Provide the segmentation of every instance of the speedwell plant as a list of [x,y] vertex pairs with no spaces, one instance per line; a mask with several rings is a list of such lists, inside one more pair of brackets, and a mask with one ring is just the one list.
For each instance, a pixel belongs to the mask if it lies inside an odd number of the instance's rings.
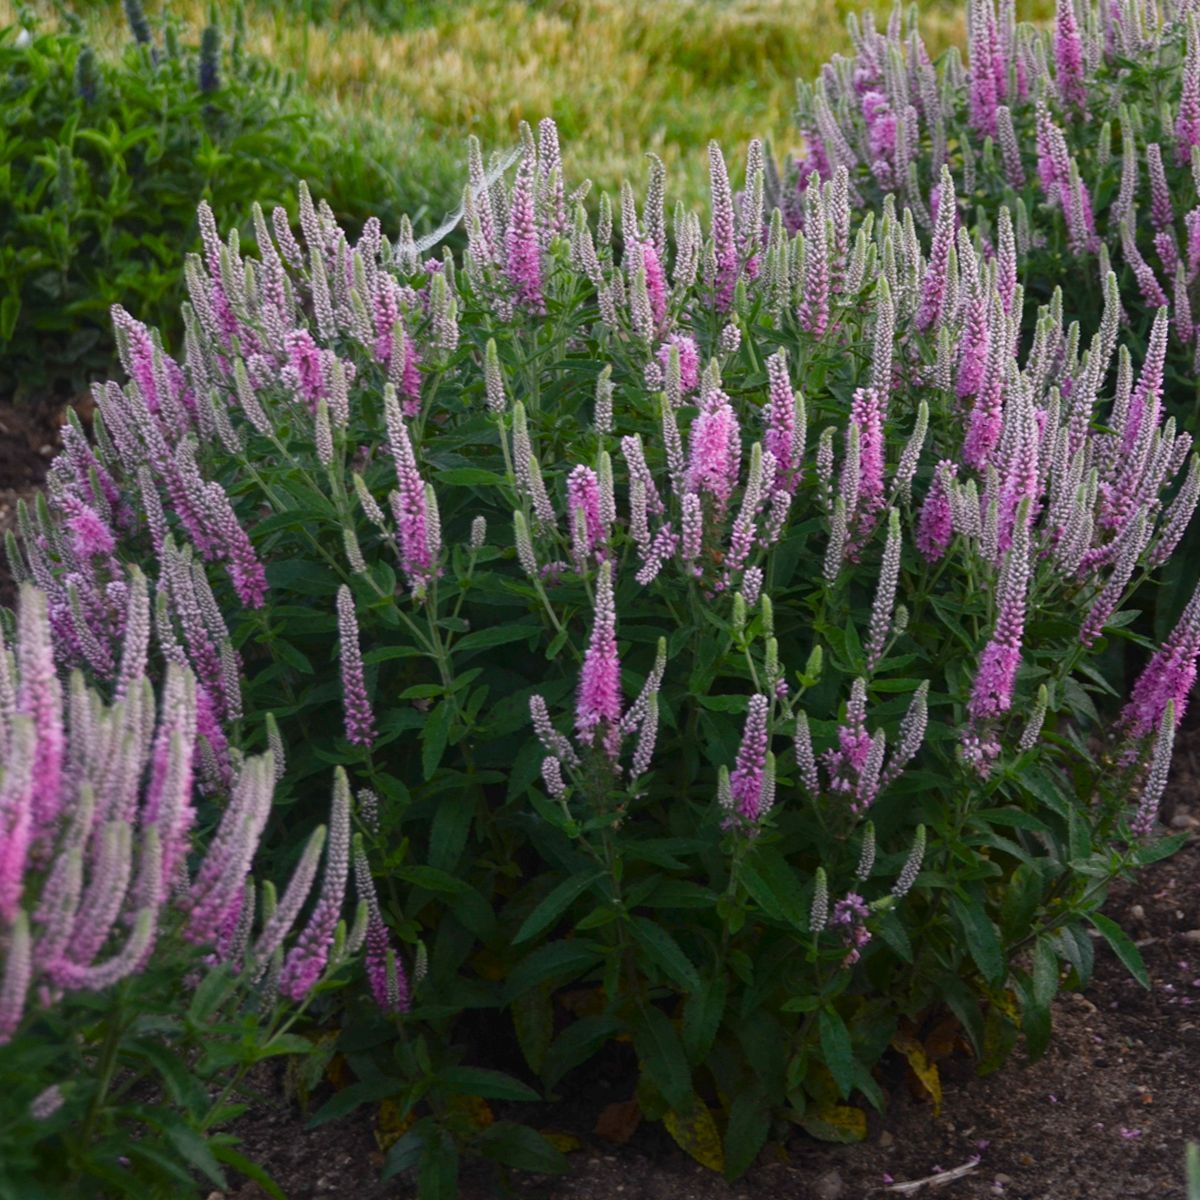
[[[1118,346],[1121,299],[1109,274],[1098,327],[1064,326],[1058,299],[1045,306],[1032,349],[1022,343],[1015,221],[1003,208],[988,244],[966,232],[953,176],[940,174],[930,236],[892,200],[865,217],[853,210],[847,169],[809,179],[795,233],[766,204],[768,163],[753,143],[738,196],[714,144],[710,220],[665,206],[663,169],[652,160],[645,196],[601,197],[596,223],[564,185],[553,123],[524,135],[514,179],[487,170],[475,146],[463,204],[468,250],[429,258],[405,226],[392,242],[373,224],[351,245],[326,208],[302,192],[298,235],[281,212],[255,215],[254,254],[200,212],[205,254],[188,260],[187,340],[175,356],[130,313],[114,312],[128,382],[98,389],[95,445],[70,428],[40,511],[23,511],[12,563],[47,591],[58,653],[102,682],[113,677],[122,637],[110,585],[130,561],[155,580],[155,654],[195,672],[204,778],[219,789],[274,712],[289,764],[267,833],[273,853],[286,858],[337,766],[347,773],[386,919],[406,949],[372,984],[393,1018],[348,1023],[342,1044],[360,1079],[326,1114],[391,1095],[408,1130],[389,1154],[389,1171],[418,1165],[427,1195],[447,1194],[464,1150],[542,1171],[562,1166],[554,1148],[512,1121],[473,1122],[459,1096],[518,1102],[556,1094],[604,1046],[625,1057],[639,1106],[706,1163],[739,1175],[785,1118],[824,1138],[862,1138],[866,1106],[887,1102],[880,1059],[893,1046],[937,1097],[937,1077],[921,1038],[948,1015],[985,1070],[1000,1066],[1022,1033],[1034,1055],[1046,1047],[1055,992],[1090,976],[1094,927],[1144,981],[1137,948],[1100,910],[1109,881],[1175,848],[1153,832],[1170,751],[1200,651],[1200,598],[1160,647],[1131,632],[1126,597],[1170,558],[1195,508],[1200,473],[1163,403],[1164,312],[1143,355]],[[1131,641],[1145,667],[1128,697],[1113,690],[1109,646]]]

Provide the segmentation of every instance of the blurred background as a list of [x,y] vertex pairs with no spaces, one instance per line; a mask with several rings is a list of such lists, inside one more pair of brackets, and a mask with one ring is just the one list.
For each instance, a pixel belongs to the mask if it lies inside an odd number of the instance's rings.
[[[178,346],[184,253],[198,248],[197,205],[209,201],[220,229],[253,239],[252,204],[294,210],[297,182],[305,178],[352,234],[374,216],[392,236],[407,213],[419,233],[437,226],[460,203],[468,133],[478,136],[486,156],[515,147],[519,122],[551,116],[559,123],[568,188],[592,179],[589,205],[628,177],[639,191],[648,177],[647,151],[661,156],[668,168],[668,201],[703,206],[708,191],[706,142],[719,139],[736,175],[749,139],[762,136],[780,164],[798,147],[792,114],[796,78],[812,78],[827,59],[851,46],[846,19],[859,0],[248,0],[235,4],[200,0],[0,3],[0,403],[61,411],[62,403],[85,403],[89,384],[114,368],[109,308],[117,302]],[[965,4],[938,2],[920,6],[923,34],[933,54],[965,39]],[[1018,17],[1043,21],[1054,12],[1052,0],[1018,0]]]

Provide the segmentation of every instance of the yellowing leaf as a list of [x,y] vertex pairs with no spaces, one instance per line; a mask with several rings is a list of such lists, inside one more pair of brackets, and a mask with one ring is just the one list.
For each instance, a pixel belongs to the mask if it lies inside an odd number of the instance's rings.
[[904,1055],[913,1074],[929,1095],[933,1104],[934,1116],[939,1115],[942,1098],[942,1089],[938,1069],[935,1063],[931,1062],[920,1042],[907,1033],[896,1033],[891,1042],[892,1047]]
[[583,1149],[583,1143],[581,1139],[574,1135],[563,1131],[543,1129],[538,1131],[545,1140],[557,1150],[564,1154]]
[[386,1151],[408,1131],[416,1121],[416,1114],[411,1110],[406,1116],[400,1117],[400,1105],[393,1099],[388,1099],[381,1102],[377,1111],[374,1132],[375,1141],[381,1151]]
[[865,1112],[857,1108],[843,1105],[828,1104],[819,1106],[805,1112],[799,1121],[802,1127],[812,1136],[821,1140],[848,1144],[865,1140],[867,1128]]
[[464,1118],[471,1127],[477,1129],[486,1128],[494,1123],[495,1118],[488,1102],[481,1097],[465,1095],[452,1096],[448,1101],[447,1106],[451,1112]]
[[690,1114],[682,1115],[669,1108],[663,1117],[663,1124],[679,1146],[701,1165],[715,1172],[724,1172],[724,1155],[722,1141],[711,1112],[703,1102],[697,1099]]

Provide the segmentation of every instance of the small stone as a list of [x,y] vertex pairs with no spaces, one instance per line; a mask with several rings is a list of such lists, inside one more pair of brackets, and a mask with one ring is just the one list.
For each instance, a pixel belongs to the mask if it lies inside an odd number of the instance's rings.
[[1004,1173],[998,1173],[994,1178],[996,1183],[1003,1185],[1006,1185],[1012,1182],[1011,1177]]
[[1200,828],[1200,819],[1186,813],[1178,813],[1170,820],[1170,827],[1177,830],[1187,830]]
[[1131,907],[1130,912],[1133,919],[1140,922],[1145,920],[1145,910],[1143,905],[1139,904],[1136,904]]
[[893,1145],[895,1140],[893,1135],[889,1130],[884,1130],[881,1134],[878,1140],[878,1146],[885,1148],[889,1148]]
[[834,1169],[827,1172],[818,1178],[813,1186],[812,1193],[816,1200],[839,1200],[845,1192],[845,1183],[839,1171]]
[[1182,936],[1185,941],[1195,944],[1200,944],[1200,929],[1195,929],[1184,932]]

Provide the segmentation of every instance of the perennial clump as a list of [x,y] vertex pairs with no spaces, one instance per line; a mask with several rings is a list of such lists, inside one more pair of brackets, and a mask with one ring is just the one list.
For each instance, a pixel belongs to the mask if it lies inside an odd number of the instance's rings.
[[[1159,649],[1132,628],[1131,596],[1176,554],[1197,502],[1200,464],[1166,404],[1167,311],[1157,311],[1145,346],[1122,334],[1122,293],[1109,261],[1093,326],[1070,319],[1060,290],[1038,302],[1020,275],[1031,235],[1019,197],[972,230],[971,184],[948,158],[957,128],[927,117],[962,83],[966,129],[1002,131],[1000,64],[1042,65],[1035,51],[1004,60],[999,25],[992,74],[940,83],[914,35],[902,43],[898,20],[886,36],[860,29],[863,64],[833,67],[808,97],[814,133],[798,178],[784,180],[756,142],[736,192],[721,148],[710,146],[712,213],[667,212],[662,164],[590,213],[564,179],[554,124],[523,130],[513,178],[471,144],[461,257],[371,223],[353,240],[305,189],[296,234],[283,212],[254,214],[255,252],[201,215],[206,251],[187,262],[186,339],[174,353],[130,314],[116,314],[128,381],[98,388],[94,445],[77,430],[9,548],[14,570],[47,592],[54,662],[118,689],[130,634],[170,680],[195,678],[195,772],[209,795],[227,795],[273,710],[290,758],[275,804],[310,811],[328,765],[340,767],[321,897],[278,977],[283,992],[300,997],[322,970],[351,858],[363,897],[368,986],[380,1007],[421,1031],[396,1043],[394,1088],[417,1118],[407,1145],[443,1171],[458,1143],[428,1093],[470,1087],[457,1017],[480,1007],[509,1013],[527,1066],[549,1091],[609,1039],[631,1038],[640,1063],[639,1106],[675,1131],[715,1124],[711,1096],[728,1103],[720,1160],[731,1176],[749,1166],[782,1109],[815,1132],[866,1130],[852,1097],[884,1104],[871,1069],[901,1031],[947,1005],[987,1070],[999,1065],[1021,1031],[1038,1053],[1062,969],[1083,981],[1105,883],[1164,850],[1153,833],[1175,729],[1200,655],[1196,599]],[[1109,645],[1126,636],[1151,654],[1123,712],[1112,710]],[[1059,19],[1064,106],[1089,83],[1079,24]],[[1090,243],[1092,219],[1045,118],[1046,157]],[[128,619],[128,563],[154,578],[153,624]],[[921,135],[940,148],[930,189],[912,185]],[[317,854],[281,832],[301,883],[314,880]],[[298,911],[287,889],[255,962]],[[563,1028],[553,997],[566,988],[589,997]],[[390,924],[413,949],[411,978],[386,943]],[[847,105],[861,94],[870,136],[858,139]],[[882,197],[870,208],[860,148]],[[991,38],[982,6],[971,36]]]

